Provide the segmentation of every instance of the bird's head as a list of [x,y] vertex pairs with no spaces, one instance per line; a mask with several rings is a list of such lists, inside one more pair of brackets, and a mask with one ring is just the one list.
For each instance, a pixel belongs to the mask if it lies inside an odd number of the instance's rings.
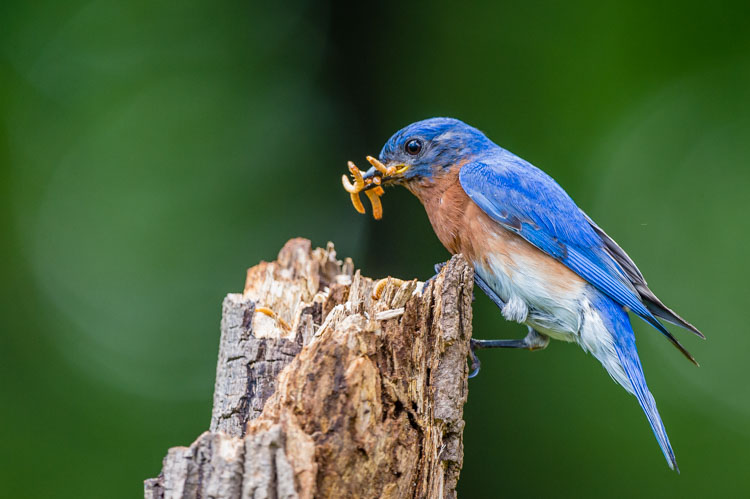
[[453,167],[475,158],[494,145],[482,132],[456,119],[448,118],[432,118],[411,124],[397,132],[387,141],[380,153],[379,160],[394,173],[385,176],[373,167],[364,174],[365,179],[380,175],[384,185],[395,183],[404,184],[417,180],[432,180],[436,177],[448,172]]

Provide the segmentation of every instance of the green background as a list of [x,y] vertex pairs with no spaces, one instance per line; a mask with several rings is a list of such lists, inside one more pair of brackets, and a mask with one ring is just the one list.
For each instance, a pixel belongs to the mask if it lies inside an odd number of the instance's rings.
[[[706,333],[708,342],[675,331],[703,365],[695,369],[652,329],[636,324],[642,362],[676,452],[682,475],[670,472],[635,400],[614,384],[597,362],[574,346],[555,342],[544,352],[500,351],[482,353],[483,373],[471,382],[460,493],[464,497],[729,497],[749,494],[750,405],[747,331],[750,169],[750,3],[737,2],[494,2],[457,8],[455,2],[403,3],[291,2],[274,6],[235,1],[4,1],[0,6],[0,395],[0,481],[4,497],[138,497],[143,479],[157,475],[168,446],[187,445],[209,425],[222,296],[242,287],[245,267],[273,257],[288,237],[305,236],[319,246],[334,240],[341,256],[350,255],[368,276],[430,277],[433,263],[447,259],[418,201],[401,188],[387,192],[381,222],[355,213],[338,180],[350,158],[362,165],[401,126],[431,116],[455,116],[483,129],[495,141],[546,170],[632,255],[658,295]],[[522,336],[522,327],[505,322],[485,297],[479,295],[475,305],[474,335],[485,338]]]

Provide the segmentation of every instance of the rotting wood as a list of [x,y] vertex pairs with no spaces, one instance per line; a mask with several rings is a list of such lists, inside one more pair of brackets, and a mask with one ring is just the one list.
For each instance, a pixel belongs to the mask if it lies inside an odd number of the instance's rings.
[[[210,429],[189,446],[169,449],[159,477],[145,481],[145,498],[169,498],[454,497],[463,457],[463,406],[468,395],[466,359],[471,335],[471,308],[473,272],[462,256],[455,256],[426,287],[418,281],[388,281],[378,299],[372,296],[374,281],[356,272],[350,259],[338,261],[332,244],[313,250],[308,240],[290,239],[275,262],[263,262],[248,270],[244,293],[228,295],[224,302],[220,348]],[[256,312],[261,306],[274,311],[276,318]]]

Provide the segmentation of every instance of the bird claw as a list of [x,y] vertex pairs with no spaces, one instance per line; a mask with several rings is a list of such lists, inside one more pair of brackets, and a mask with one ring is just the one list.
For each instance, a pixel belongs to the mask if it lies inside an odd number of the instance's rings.
[[476,377],[480,371],[481,363],[479,359],[474,350],[474,340],[471,340],[470,345],[471,370],[468,376],[469,379]]
[[447,265],[448,261],[437,263],[433,266],[435,274],[426,280],[423,285],[421,293],[423,295],[429,284],[435,280],[439,274],[442,269]]

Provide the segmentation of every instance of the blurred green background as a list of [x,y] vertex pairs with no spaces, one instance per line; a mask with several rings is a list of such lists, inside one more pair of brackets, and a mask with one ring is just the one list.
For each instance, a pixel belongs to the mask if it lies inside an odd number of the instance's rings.
[[[614,384],[598,363],[575,346],[556,342],[543,352],[501,351],[483,353],[483,374],[471,381],[460,492],[463,497],[731,497],[749,494],[750,411],[747,322],[750,239],[747,202],[750,194],[750,4],[746,2],[488,2],[455,10],[454,2],[408,3],[290,2],[282,4],[197,0],[179,2],[6,0],[0,4],[0,328],[1,439],[0,476],[4,497],[139,497],[143,479],[157,475],[168,447],[189,443],[209,426],[222,297],[242,287],[245,267],[273,257],[288,237],[305,236],[319,246],[334,240],[341,256],[351,256],[367,275],[430,277],[433,263],[447,259],[418,201],[402,189],[388,192],[382,222],[355,213],[338,181],[347,161],[377,153],[390,134],[410,122],[433,116],[456,116],[482,129],[495,141],[546,170],[632,255],[660,296],[706,333],[708,342],[676,332],[703,365],[696,370],[651,329],[636,325],[642,359],[683,473],[670,472],[635,400]],[[522,336],[522,327],[505,322],[485,297],[477,295],[474,335],[485,338]]]

